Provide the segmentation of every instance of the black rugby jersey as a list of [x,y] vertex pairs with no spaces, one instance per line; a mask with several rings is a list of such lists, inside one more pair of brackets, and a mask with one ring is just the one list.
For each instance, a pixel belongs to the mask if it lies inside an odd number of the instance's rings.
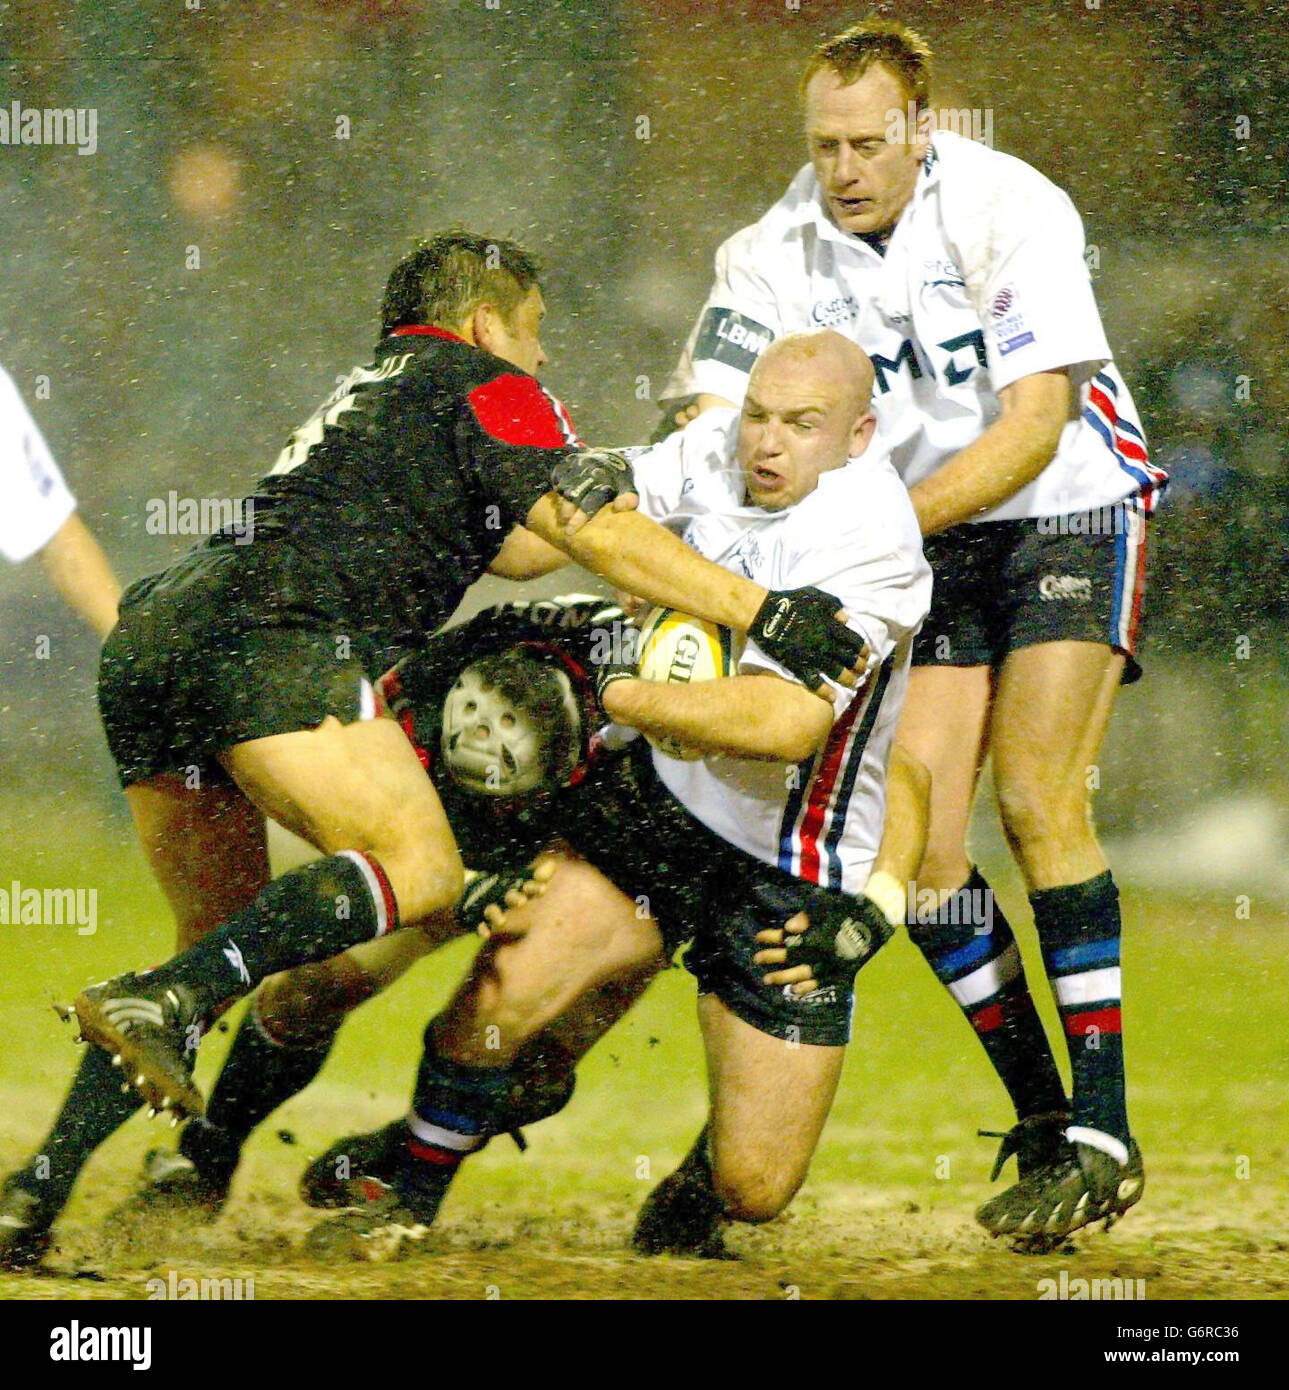
[[123,605],[149,605],[180,628],[196,624],[209,634],[282,625],[349,637],[354,654],[376,671],[440,626],[491,561],[510,530],[551,487],[551,470],[579,442],[563,407],[522,370],[440,329],[419,326],[396,330],[378,345],[372,365],[353,369],[320,410],[295,432],[276,465],[244,503],[241,525],[211,536],[169,568],[130,587]]

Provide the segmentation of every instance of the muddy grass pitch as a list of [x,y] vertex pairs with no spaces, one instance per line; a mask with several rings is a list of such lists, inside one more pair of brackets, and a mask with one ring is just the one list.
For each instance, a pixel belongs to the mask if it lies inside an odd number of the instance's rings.
[[[647,1189],[682,1156],[703,1118],[704,1085],[689,976],[672,970],[588,1058],[569,1109],[531,1130],[526,1155],[500,1139],[465,1167],[428,1242],[414,1257],[386,1264],[318,1261],[302,1254],[302,1238],[321,1216],[298,1202],[294,1186],[306,1162],[340,1134],[385,1122],[406,1105],[422,1027],[459,979],[471,945],[462,941],[432,958],[353,1019],[316,1085],[282,1109],[252,1138],[226,1210],[212,1225],[183,1216],[140,1215],[130,1202],[147,1147],[174,1143],[170,1133],[137,1117],[95,1156],[59,1226],[57,1245],[40,1272],[0,1276],[0,1299],[147,1298],[163,1285],[267,1299],[680,1299],[1038,1299],[1046,1280],[1117,1280],[1101,1287],[1153,1299],[1282,1299],[1289,1295],[1289,1233],[1284,1226],[1289,1147],[1282,1106],[1289,1082],[1289,1040],[1283,1026],[1289,916],[1256,903],[1245,921],[1232,903],[1153,898],[1126,891],[1124,962],[1130,1109],[1148,1170],[1144,1201],[1111,1232],[1083,1231],[1052,1256],[1018,1257],[975,1227],[971,1211],[988,1196],[993,1146],[974,1131],[1007,1126],[1007,1104],[976,1043],[907,940],[897,939],[860,977],[855,1036],[837,1103],[804,1190],[785,1216],[766,1226],[732,1231],[733,1262],[640,1259],[627,1249],[633,1217]],[[50,996],[163,953],[167,934],[165,910],[133,853],[94,864],[101,901],[97,933],[10,928],[0,992],[0,1168],[11,1169],[40,1143],[77,1058],[48,1005]],[[1042,973],[1017,886],[999,869],[1000,896],[1016,921],[1032,980]],[[208,1087],[226,1039],[217,1035],[206,1044],[197,1079]],[[60,883],[58,854],[94,857],[93,846],[47,851],[46,882]]]

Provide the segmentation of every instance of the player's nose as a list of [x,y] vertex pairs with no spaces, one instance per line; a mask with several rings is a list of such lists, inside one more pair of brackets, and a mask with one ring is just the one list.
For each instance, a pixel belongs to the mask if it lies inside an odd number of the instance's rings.
[[769,458],[776,457],[783,452],[784,436],[782,427],[771,421],[765,427],[762,432],[757,453],[758,457]]
[[834,187],[846,187],[854,181],[859,171],[859,162],[857,156],[849,144],[843,144],[838,152],[833,166],[832,179]]

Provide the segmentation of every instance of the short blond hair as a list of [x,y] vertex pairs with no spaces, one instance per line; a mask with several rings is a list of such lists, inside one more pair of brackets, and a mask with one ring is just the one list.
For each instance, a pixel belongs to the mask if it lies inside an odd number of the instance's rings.
[[810,80],[822,69],[831,69],[847,86],[857,80],[876,64],[884,65],[900,82],[908,98],[919,111],[929,104],[932,66],[932,52],[926,40],[911,28],[897,21],[872,17],[862,21],[821,43],[810,56],[801,79],[800,90],[803,95]]

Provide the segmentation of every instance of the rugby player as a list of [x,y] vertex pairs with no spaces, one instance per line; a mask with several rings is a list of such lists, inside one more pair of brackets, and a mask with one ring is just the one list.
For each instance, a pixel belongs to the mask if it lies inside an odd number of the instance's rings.
[[[1141,675],[1133,654],[1143,597],[1146,525],[1167,479],[1148,460],[1139,419],[1102,329],[1085,262],[1082,224],[1068,197],[1029,165],[947,131],[936,131],[929,100],[930,52],[918,34],[894,21],[869,19],[820,45],[801,80],[809,158],[778,204],[719,248],[714,285],[667,390],[682,423],[709,406],[741,402],[759,349],[783,334],[826,323],[864,347],[876,366],[880,431],[910,491],[935,577],[935,603],[918,641],[899,739],[932,773],[932,820],[918,886],[938,890],[939,909],[909,922],[914,939],[971,1022],[1015,1104],[1019,1123],[1005,1138],[994,1176],[1012,1151],[1020,1154],[1022,1180],[977,1213],[991,1234],[1025,1237],[1019,1248],[1037,1249],[1096,1219],[1112,1220],[1141,1198],[1145,1171],[1127,1118],[1121,1029],[1119,898],[1090,817],[1089,782],[1119,685]],[[1063,1021],[1073,1076],[1071,1108],[1030,997],[1011,930],[965,845],[979,772],[991,754],[1002,824],[1028,888],[1046,969]]]
[[[217,1013],[269,975],[415,924],[437,941],[460,930],[452,910],[464,887],[461,862],[438,797],[401,729],[378,714],[370,677],[440,626],[517,525],[620,586],[751,634],[813,685],[831,677],[853,685],[863,645],[841,622],[840,604],[818,590],[778,594],[713,565],[632,508],[629,467],[617,455],[581,448],[561,405],[538,386],[544,306],[535,261],[515,243],[454,231],[433,238],[396,266],[385,290],[375,361],[350,372],[327,403],[301,428],[247,505],[255,519],[252,544],[239,529],[214,535],[168,569],[131,585],[103,652],[98,695],[104,726],[145,852],[178,920],[180,954],[162,967],[92,986],[70,1006],[90,1051],[43,1151],[54,1171],[35,1161],[5,1184],[0,1240],[20,1253],[39,1249],[85,1158],[135,1107],[119,1082],[176,1116],[203,1108],[189,1071],[202,1030]],[[264,818],[267,814],[315,846],[325,857],[269,881]]]
[[[574,595],[549,600],[504,602],[433,638],[377,683],[378,693],[403,726],[439,793],[466,863],[479,872],[457,909],[462,921],[499,920],[497,903],[517,907],[535,888],[526,866],[557,839],[571,851],[613,864],[618,843],[648,810],[630,776],[623,777],[600,733],[605,721],[593,694],[590,653],[602,629],[623,619],[622,610],[602,598]],[[202,1116],[185,1126],[177,1153],[153,1149],[145,1163],[148,1198],[177,1198],[213,1215],[222,1207],[245,1140],[260,1122],[317,1076],[347,1013],[385,988],[433,947],[422,933],[406,932],[352,948],[340,956],[272,977],[254,994]],[[573,1086],[568,1054],[552,1045],[530,1052],[529,1065],[515,1077],[506,1130],[541,1119],[549,1093],[564,1101]],[[624,808],[617,820],[610,818],[610,805]]]
[[[479,1121],[472,1147],[559,1110],[572,1095],[575,1063],[638,996],[680,941],[691,935],[699,906],[685,857],[668,847],[700,832],[655,783],[643,741],[625,759],[601,712],[584,696],[596,649],[623,612],[596,598],[574,597],[502,604],[431,640],[378,683],[435,780],[466,862],[513,881],[510,866],[522,866],[555,837],[562,843],[551,910],[534,923],[515,911],[534,893],[490,894],[485,920],[508,934],[528,932],[522,949],[505,951],[506,994],[517,1003],[517,987],[541,990],[540,1019],[531,1000],[525,1004],[522,1038],[490,1020],[507,1063],[470,1071],[436,1054],[431,1026],[421,1070],[422,1108],[434,1114],[464,1106]],[[221,1210],[246,1139],[258,1124],[317,1075],[348,1012],[388,985],[430,948],[419,934],[403,933],[267,980],[252,1000],[210,1097],[206,1114],[185,1126],[177,1153],[155,1148],[146,1156],[143,1201],[152,1214],[178,1204],[188,1216],[214,1216]],[[409,1117],[376,1133],[345,1138],[312,1164],[304,1184],[305,1200],[322,1207],[371,1202],[394,1192],[409,1143],[415,1150],[426,1121]],[[926,795],[915,770],[894,756],[888,778],[887,830],[878,862],[890,883],[903,883],[921,855]],[[478,960],[453,1009],[498,978],[497,941]],[[473,884],[459,910],[463,918],[479,911]],[[665,906],[664,923],[640,910],[644,901]],[[797,972],[796,992],[806,993],[818,983]],[[373,1232],[365,1221],[356,1248],[370,1248]],[[439,1165],[442,1192],[456,1164]],[[619,891],[604,895],[606,877]],[[582,872],[578,858],[600,872]],[[583,910],[587,893],[597,911]],[[334,1249],[334,1231],[321,1242]]]
[[77,505],[38,427],[9,375],[0,367],[0,508],[0,554],[15,565],[36,554],[58,594],[102,639],[117,621],[117,603],[122,592],[108,561],[87,527],[75,513]]
[[586,863],[560,866],[543,897],[506,916],[532,928],[516,940],[490,941],[463,988],[428,1030],[411,1113],[382,1132],[339,1141],[306,1175],[305,1197],[321,1206],[352,1200],[355,1185],[385,1184],[392,1202],[329,1223],[338,1237],[377,1242],[423,1235],[463,1158],[502,1130],[525,1047],[558,1019],[577,1015],[598,1032],[617,1016],[603,991],[620,983],[628,1000],[680,940],[695,938],[685,964],[697,976],[713,1118],[680,1177],[649,1203],[636,1236],[640,1250],[718,1254],[723,1219],[768,1220],[799,1188],[832,1100],[851,1023],[853,976],[904,917],[904,884],[921,854],[916,834],[901,837],[912,849],[883,884],[872,873],[881,837],[886,769],[915,633],[930,600],[930,581],[908,495],[873,438],[872,370],[862,352],[833,332],[788,336],[760,360],[743,410],[714,413],[632,461],[640,504],[707,557],[763,582],[826,582],[842,599],[869,656],[859,692],[835,686],[826,701],[748,641],[733,678],[680,687],[635,679],[633,666],[608,664],[597,674],[605,709],[616,721],[705,753],[691,762],[636,748],[628,762],[646,808],[603,870]]

